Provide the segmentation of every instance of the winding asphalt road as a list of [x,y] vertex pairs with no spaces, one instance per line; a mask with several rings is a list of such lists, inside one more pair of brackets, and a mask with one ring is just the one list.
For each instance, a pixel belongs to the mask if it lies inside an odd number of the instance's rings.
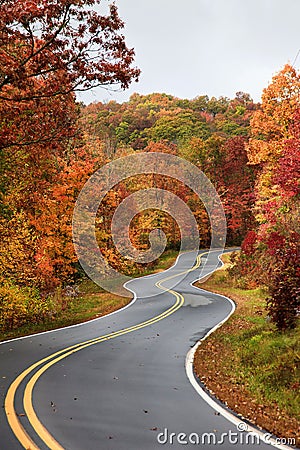
[[[1,394],[3,403],[0,414],[0,450],[34,449],[103,450],[138,450],[195,448],[198,437],[202,448],[212,448],[218,445],[227,450],[243,448],[243,442],[233,443],[225,434],[237,432],[236,426],[220,415],[199,396],[187,377],[185,367],[186,355],[190,348],[212,328],[229,315],[233,308],[232,304],[223,297],[192,287],[190,283],[199,278],[200,269],[204,275],[212,271],[218,260],[219,250],[199,257],[193,271],[187,271],[196,256],[191,253],[182,254],[176,264],[166,272],[133,280],[126,286],[136,294],[135,301],[128,307],[116,313],[81,325],[11,341],[0,345]],[[260,448],[266,449],[271,447],[262,443],[244,446],[248,449]],[[186,276],[177,286],[173,286],[179,274],[187,270]]]

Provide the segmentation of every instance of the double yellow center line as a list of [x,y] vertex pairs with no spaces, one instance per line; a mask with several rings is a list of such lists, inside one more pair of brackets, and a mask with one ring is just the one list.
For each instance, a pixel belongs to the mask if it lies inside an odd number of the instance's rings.
[[156,287],[175,296],[176,302],[168,309],[159,315],[136,325],[92,339],[66,348],[50,355],[38,361],[29,367],[18,376],[9,387],[5,400],[5,411],[10,427],[21,444],[26,450],[39,450],[39,448],[28,434],[20,422],[14,406],[16,393],[18,388],[25,378],[41,366],[31,377],[27,383],[24,391],[23,402],[24,409],[28,420],[36,433],[47,446],[50,450],[64,450],[62,446],[57,442],[43,425],[38,418],[33,407],[32,400],[33,389],[36,383],[43,373],[47,371],[49,368],[65,358],[88,347],[143,328],[164,319],[175,312],[183,305],[184,301],[183,295],[173,290],[162,286],[162,283],[195,270],[201,265],[201,258],[205,253],[202,254],[197,256],[196,263],[193,267],[187,270],[163,279],[154,284]]

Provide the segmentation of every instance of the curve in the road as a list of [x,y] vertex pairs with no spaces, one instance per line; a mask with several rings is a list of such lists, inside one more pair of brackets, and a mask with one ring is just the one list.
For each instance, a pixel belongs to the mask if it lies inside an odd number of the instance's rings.
[[[11,379],[8,384],[7,394],[5,400],[5,413],[10,426],[18,440],[22,447],[32,450],[38,450],[46,445],[49,448],[55,450],[62,450],[65,448],[74,448],[62,440],[62,435],[56,432],[46,419],[45,421],[45,415],[40,416],[40,405],[41,397],[35,405],[35,407],[39,414],[37,414],[33,406],[33,390],[37,384],[42,375],[45,374],[39,384],[45,379],[49,378],[49,373],[48,369],[53,368],[52,370],[56,370],[59,365],[58,362],[84,349],[91,348],[96,344],[103,342],[103,344],[100,348],[101,350],[107,346],[104,342],[138,330],[144,329],[143,333],[147,332],[146,326],[147,327],[154,325],[158,328],[164,326],[165,322],[162,325],[162,319],[166,319],[171,315],[177,311],[175,318],[179,316],[179,321],[186,309],[181,307],[186,299],[185,306],[189,304],[187,299],[189,294],[188,286],[192,286],[193,290],[197,289],[202,295],[208,292],[198,288],[192,285],[195,281],[191,281],[192,277],[196,278],[194,275],[188,277],[186,283],[180,286],[176,287],[176,291],[172,289],[175,285],[169,281],[179,276],[191,272],[200,267],[201,263],[201,257],[208,255],[207,260],[210,253],[214,253],[214,251],[211,252],[204,252],[197,256],[195,254],[191,262],[191,257],[185,254],[184,258],[189,259],[189,268],[193,264],[195,265],[191,268],[184,270],[187,266],[183,266],[181,270],[177,268],[176,271],[181,273],[176,273],[166,277],[165,273],[160,275],[165,277],[156,282],[148,278],[156,275],[151,275],[147,277],[142,277],[147,279],[151,286],[155,286],[156,288],[171,294],[169,303],[162,308],[152,310],[150,315],[140,317],[133,315],[134,319],[129,322],[133,326],[127,326],[128,324],[126,317],[112,333],[99,335],[100,333],[89,335],[88,334],[84,337],[81,337],[75,345],[70,339],[69,345],[62,349],[56,348],[56,351],[49,355],[42,352],[39,357],[35,357],[38,361],[34,362],[34,359],[32,358],[28,368],[23,371],[21,364],[17,373],[22,372],[14,380],[15,374]],[[228,420],[236,425],[240,424],[241,420],[224,406],[216,402],[214,398],[208,395],[201,387],[194,376],[193,369],[193,362],[194,356],[197,346],[199,346],[202,340],[206,338],[229,318],[234,311],[235,305],[231,300],[225,297],[229,302],[229,306],[227,300],[226,314],[222,316],[222,320],[214,321],[214,326],[211,325],[207,334],[204,330],[205,335],[201,334],[202,339],[198,342],[199,336],[194,342],[193,347],[188,354],[186,358],[186,372],[191,385],[185,377],[187,386],[190,386],[190,392],[187,388],[181,400],[181,405],[185,404],[189,406],[186,409],[186,415],[190,414],[190,410],[198,413],[198,402],[203,403],[200,399],[198,400],[194,395],[191,386],[192,385],[205,402],[220,414],[220,420],[226,419],[225,424]],[[256,428],[247,423],[247,425],[249,432],[260,436],[262,447],[266,449],[266,443],[264,440],[264,435]],[[17,405],[20,404],[20,397],[23,404],[25,412],[26,420],[23,426],[19,417],[25,415],[24,414],[17,415]],[[291,447],[281,444],[279,444],[269,436],[268,444],[282,450],[290,449]],[[137,298],[142,298],[144,294],[144,292],[139,289],[135,292],[132,288],[132,291],[127,285],[126,287],[134,293],[134,299],[129,305],[134,303]],[[78,357],[69,359],[69,363],[73,363],[77,361],[77,369],[79,368],[77,359],[86,354],[84,351],[83,354],[78,354]],[[210,417],[207,423],[208,411],[204,414],[201,421],[207,424],[212,422]],[[173,347],[177,348],[181,341],[172,339],[165,342],[173,342]],[[39,417],[43,417],[43,422],[47,424],[51,433],[47,430],[39,419]],[[77,448],[88,448],[85,446],[86,442],[82,440],[81,445],[74,446]],[[207,322],[204,320],[204,327],[207,331]],[[208,270],[212,270],[212,265],[208,264]],[[133,280],[134,286],[137,285],[138,280]],[[132,317],[136,304],[133,310],[131,310],[130,317]],[[178,259],[173,267],[167,270],[174,269],[177,263]],[[36,391],[34,397],[38,396],[39,390]],[[170,355],[170,349],[167,345],[168,350],[167,354]],[[222,263],[218,254],[215,256]],[[166,376],[164,370],[160,375]],[[177,300],[173,304],[173,296]],[[197,280],[202,276],[197,274]],[[123,313],[118,317],[120,318],[124,317]],[[109,448],[115,449],[115,446],[109,446]],[[138,294],[140,290],[142,294],[142,297]],[[86,338],[94,336],[91,340]],[[129,339],[134,339],[135,334]],[[112,350],[108,349],[108,355]],[[141,446],[138,447],[134,446],[134,448],[141,448]],[[150,289],[150,294],[154,291]],[[75,368],[75,373],[79,372]],[[180,421],[180,426],[182,426],[182,421]],[[206,277],[209,273],[205,272]],[[225,296],[216,296],[220,298]],[[143,318],[149,319],[143,321]],[[190,320],[187,325],[190,326]],[[197,340],[198,344],[194,345]],[[182,261],[186,263],[186,259]],[[168,319],[165,323],[169,323]],[[196,409],[192,407],[196,405]],[[162,417],[166,417],[165,413]],[[189,425],[189,421],[185,423]],[[130,427],[129,431],[132,435]],[[56,436],[57,440],[52,436]],[[59,442],[63,443],[63,447]],[[151,449],[155,449],[152,445]],[[178,374],[178,371],[173,373]],[[185,350],[184,355],[187,354]],[[115,391],[108,391],[113,393]],[[96,448],[94,446],[89,448]],[[106,315],[101,318],[107,317]],[[147,292],[149,294],[149,288]],[[122,371],[124,366],[122,365]],[[221,419],[221,416],[225,418]],[[182,416],[180,419],[184,419]],[[197,421],[194,423],[197,425]],[[126,447],[127,450],[130,447]],[[171,319],[173,322],[174,318]],[[147,386],[149,387],[149,382]],[[150,448],[146,446],[145,448]]]
[[10,386],[6,395],[4,407],[9,424],[16,437],[24,448],[32,450],[39,450],[39,449],[19,421],[14,405],[17,390],[24,379],[31,373],[40,366],[42,367],[33,374],[27,383],[24,394],[23,403],[27,418],[35,431],[46,445],[52,450],[63,450],[63,448],[53,437],[39,420],[34,410],[32,402],[32,395],[33,389],[40,376],[51,367],[63,359],[85,348],[102,342],[140,329],[153,324],[164,319],[175,312],[183,305],[184,301],[183,295],[173,290],[163,286],[162,283],[195,270],[201,265],[201,257],[206,255],[208,251],[197,256],[196,263],[192,268],[174,275],[165,278],[155,284],[158,288],[175,296],[176,302],[168,309],[159,315],[133,326],[93,339],[84,342],[64,349],[54,353],[30,366],[18,376]]

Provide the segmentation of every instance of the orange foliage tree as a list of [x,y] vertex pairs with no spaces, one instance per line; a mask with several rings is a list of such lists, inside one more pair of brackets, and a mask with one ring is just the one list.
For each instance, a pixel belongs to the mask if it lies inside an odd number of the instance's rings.
[[[125,39],[121,32],[124,25],[118,14],[116,6],[112,4],[102,14],[96,11],[101,1],[95,0],[68,0],[43,2],[39,0],[2,0],[0,14],[1,39],[0,44],[0,228],[1,235],[0,248],[0,285],[5,286],[0,293],[0,309],[9,303],[10,296],[15,295],[17,287],[10,291],[10,285],[26,289],[34,286],[47,295],[56,286],[68,281],[72,275],[75,258],[71,237],[71,225],[72,209],[78,192],[89,175],[103,163],[101,144],[96,154],[81,135],[77,122],[79,110],[74,92],[94,87],[115,84],[125,89],[139,74],[139,70],[133,67],[134,51],[126,46]],[[23,292],[16,308],[26,311],[21,304],[27,294]],[[36,299],[36,293],[32,292],[33,304]]]
[[295,117],[295,113],[300,104],[300,75],[291,65],[286,65],[279,73],[274,76],[272,81],[268,87],[263,90],[261,109],[255,112],[251,121],[251,135],[247,149],[249,163],[260,167],[261,172],[257,182],[256,191],[257,202],[256,203],[257,217],[260,222],[264,222],[264,204],[280,195],[277,184],[273,182],[273,173],[282,155],[287,140],[293,138]]
[[239,272],[249,280],[265,284],[269,290],[269,297],[267,301],[269,314],[279,329],[293,328],[297,323],[297,316],[300,306],[300,291],[299,287],[300,273],[300,230],[299,226],[300,164],[299,152],[300,144],[299,118],[300,104],[300,75],[291,65],[286,65],[273,79],[271,84],[264,90],[261,110],[255,113],[251,122],[252,134],[247,149],[250,163],[259,166],[259,174],[256,185],[256,201],[255,208],[259,225],[256,231],[249,233],[244,241],[239,262]]

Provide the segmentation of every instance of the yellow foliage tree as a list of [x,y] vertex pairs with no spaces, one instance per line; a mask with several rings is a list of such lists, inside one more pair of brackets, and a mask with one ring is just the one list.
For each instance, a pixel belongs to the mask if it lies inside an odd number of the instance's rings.
[[251,136],[247,149],[249,163],[255,165],[260,165],[261,172],[258,178],[256,189],[257,193],[257,220],[264,223],[264,215],[263,213],[264,205],[271,200],[277,198],[279,191],[278,186],[273,183],[272,179],[272,175],[278,161],[282,154],[286,140],[293,138],[291,126],[293,122],[295,113],[300,105],[300,75],[292,66],[287,64],[279,73],[274,76],[270,85],[263,92],[261,109],[255,112],[251,121]]

